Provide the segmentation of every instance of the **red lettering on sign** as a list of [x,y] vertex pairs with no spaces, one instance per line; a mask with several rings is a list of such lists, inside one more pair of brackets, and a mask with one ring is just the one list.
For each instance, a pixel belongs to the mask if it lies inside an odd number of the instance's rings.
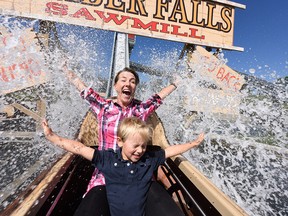
[[106,23],[111,22],[109,21],[113,20],[115,24],[120,25],[128,19],[131,17],[127,16],[121,16],[121,19],[120,20],[118,19],[119,15],[111,13],[108,13],[106,14],[110,16],[106,17],[105,16],[103,11],[94,10],[102,20]]
[[[36,62],[32,59],[28,59],[27,61],[18,64],[14,64],[7,67],[1,67],[0,70],[0,77],[2,81],[7,82],[17,79],[25,77],[25,71],[29,73],[28,76],[31,80],[33,77],[40,76],[42,72],[38,62]],[[39,70],[34,70],[32,69],[36,66],[38,66]],[[17,68],[18,69],[20,70],[20,73],[15,73]]]
[[222,80],[223,76],[224,76],[225,70],[223,67],[220,67],[217,74],[216,73],[216,77]]
[[[188,37],[203,40],[205,39],[205,35],[197,35],[199,29],[189,28],[189,31],[184,31],[180,25],[173,25],[165,23],[155,22],[157,21],[151,21],[145,24],[141,19],[124,15],[115,14],[97,10],[93,10],[98,16],[98,17],[106,23],[114,22],[117,26],[124,25],[125,21],[127,26],[130,23],[126,22],[130,19],[134,20],[130,27],[132,28],[148,30],[151,31],[165,33],[177,36],[184,37]],[[64,16],[68,14],[68,5],[58,3],[54,2],[50,2],[46,4],[47,7],[45,11],[50,14],[55,15],[59,15]],[[82,8],[74,13],[69,15],[71,17],[79,19],[79,18],[83,18],[87,20],[93,21],[97,20],[94,14],[87,9],[89,8]]]
[[159,31],[157,29],[158,22],[156,22],[152,21],[147,24],[145,24],[140,20],[136,18],[133,18],[134,24],[130,27],[134,28],[143,29],[148,29],[148,27],[150,31],[157,31],[155,32]]
[[79,18],[84,16],[86,18],[84,19],[91,20],[96,20],[96,18],[94,18],[90,12],[85,8],[82,8],[76,12],[72,15],[69,15],[72,17]]
[[[230,77],[230,73],[228,71],[225,76],[221,79],[221,81],[226,80],[228,86],[230,87],[229,84]],[[224,71],[225,73],[225,68]],[[221,69],[221,68],[220,67],[220,69]]]
[[14,73],[12,72],[14,72],[16,68],[16,64],[14,64],[10,66],[9,65],[8,69],[10,73],[10,74],[12,80],[15,79]]
[[217,73],[216,77],[222,81],[222,82],[226,82],[227,86],[227,87],[231,87],[232,80],[236,81],[233,83],[233,88],[234,86],[235,90],[240,90],[239,88],[240,84],[241,83],[237,82],[239,79],[240,78],[233,75],[228,71],[225,71],[225,68],[221,67],[220,67]]
[[198,36],[196,34],[198,30],[198,29],[189,28],[191,35],[190,33],[189,37],[196,38],[202,40],[200,39],[204,40],[205,38],[205,36],[204,35]]
[[206,57],[207,63],[206,61],[207,65],[209,63],[208,71],[211,73],[215,71],[217,70],[215,69],[219,66],[218,65],[217,61],[214,60],[209,58],[210,57]]
[[169,33],[168,28],[170,25],[165,23],[160,23],[160,24],[162,27],[163,28],[159,31],[162,33]]
[[5,72],[5,68],[3,67],[1,67],[0,75],[1,79],[5,82],[8,82],[9,80]]
[[61,15],[63,16],[68,14],[68,5],[56,3],[57,2],[50,2],[46,4],[47,8],[46,7],[45,12],[49,13],[50,14],[57,15]]
[[237,81],[240,79],[238,77],[237,80],[234,84],[233,86],[235,89],[236,90],[240,90],[241,86],[241,83]]
[[172,25],[173,29],[173,31],[171,33],[175,35],[187,37],[188,33],[187,32],[185,33],[179,33],[179,30],[180,26],[174,25]]

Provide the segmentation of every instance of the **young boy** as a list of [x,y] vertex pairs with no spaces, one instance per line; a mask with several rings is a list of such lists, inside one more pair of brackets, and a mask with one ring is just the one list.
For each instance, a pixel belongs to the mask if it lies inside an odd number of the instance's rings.
[[152,129],[143,121],[135,117],[130,117],[124,119],[119,126],[117,134],[117,138],[119,149],[115,151],[111,150],[96,150],[86,146],[79,142],[74,140],[70,140],[59,136],[50,129],[46,120],[41,123],[46,137],[51,142],[68,151],[82,156],[87,159],[104,174],[106,182],[107,194],[111,215],[116,216],[122,215],[129,216],[141,216],[145,215],[145,207],[147,195],[152,178],[153,172],[157,170],[158,166],[164,163],[166,158],[178,155],[185,152],[194,147],[199,145],[204,140],[204,133],[200,134],[197,139],[192,142],[179,145],[174,145],[167,147],[164,151],[163,149],[156,151],[146,152],[147,143],[152,139]]

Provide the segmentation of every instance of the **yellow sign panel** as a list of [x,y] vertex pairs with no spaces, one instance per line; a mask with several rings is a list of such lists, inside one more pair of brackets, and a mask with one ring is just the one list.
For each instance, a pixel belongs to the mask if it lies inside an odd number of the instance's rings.
[[243,48],[233,46],[234,19],[235,7],[246,8],[243,5],[224,0],[220,1],[178,0],[171,0],[167,1],[157,0],[104,0],[80,0],[40,0],[0,0],[0,4],[1,8],[0,13],[47,20],[97,28],[102,29],[134,34],[175,41],[208,46],[242,51]]
[[0,95],[9,93],[29,87],[43,83],[48,81],[47,71],[45,73],[45,68],[44,59],[41,52],[40,53],[36,44],[35,33],[28,29],[20,35],[15,36],[7,32],[5,28],[0,28],[0,51],[1,49],[0,58]]

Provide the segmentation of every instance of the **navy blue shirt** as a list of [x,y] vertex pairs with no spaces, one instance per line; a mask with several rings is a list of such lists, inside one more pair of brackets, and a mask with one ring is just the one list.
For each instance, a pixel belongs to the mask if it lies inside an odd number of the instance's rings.
[[165,162],[165,152],[161,149],[157,151],[145,152],[145,153],[138,162],[134,163],[122,159],[121,152],[121,148],[114,152],[113,150],[101,151],[95,150],[94,155],[91,163],[100,170],[104,174],[106,183],[107,194],[110,210],[112,216],[141,216],[145,215],[145,207],[148,191],[152,181],[153,172],[157,170],[158,166]]

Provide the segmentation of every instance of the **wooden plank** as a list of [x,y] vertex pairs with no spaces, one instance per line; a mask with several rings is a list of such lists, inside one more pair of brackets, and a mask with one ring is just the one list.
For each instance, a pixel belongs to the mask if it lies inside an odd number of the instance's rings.
[[36,113],[30,110],[22,105],[17,103],[15,103],[11,104],[11,105],[19,110],[24,113],[28,115],[34,119],[35,120],[39,122],[42,121],[42,117],[40,116]]
[[233,42],[234,30],[235,7],[242,6],[229,1],[210,1],[206,0],[200,1],[179,1],[175,0],[167,1],[111,1],[106,2],[102,1],[90,1],[86,0],[82,1],[62,0],[63,1],[44,0],[40,1],[34,0],[0,0],[1,14],[5,14],[54,21],[114,31],[163,39],[187,43],[234,50],[243,51],[243,48],[234,46]]
[[190,97],[185,99],[184,104],[185,102],[185,107],[190,107],[191,111],[195,111],[214,114],[212,113],[220,113],[235,117],[239,115],[239,107],[241,100],[241,95],[233,92],[228,92],[221,90],[202,88],[197,87],[197,88],[192,89],[194,88],[188,89],[194,94]]
[[222,215],[245,216],[249,215],[231,200],[228,196],[221,191],[207,178],[189,162],[185,158],[181,157],[176,157],[172,159],[179,161],[177,162],[178,164],[180,160],[181,161],[179,167],[181,170],[201,192],[220,213]]
[[78,135],[78,140],[87,146],[97,146],[98,144],[98,122],[95,116],[95,114],[90,111],[86,114],[86,115],[82,124],[80,128],[80,131]]
[[191,69],[204,76],[210,78],[217,86],[223,90],[228,91],[239,92],[239,91],[245,82],[244,77],[223,63],[215,56],[200,46],[196,46],[196,48],[193,52],[188,55],[188,64]]
[[0,131],[1,138],[2,137],[11,137],[9,138],[14,137],[12,138],[17,137],[28,138],[32,138],[36,136],[36,132],[28,132],[12,131]]
[[73,155],[70,153],[66,153],[51,169],[45,177],[21,203],[10,215],[13,216],[26,215],[33,210],[33,211],[37,212],[37,208],[39,208],[42,206],[41,203],[44,202],[47,197],[48,197],[52,190],[58,182],[61,177],[61,174],[63,174],[67,167],[71,162],[72,158],[73,160]]
[[44,100],[40,99],[41,100],[37,100],[37,103],[36,108],[37,106],[36,114],[41,118],[39,122],[38,120],[36,123],[36,131],[39,132],[37,131],[41,131],[43,130],[41,124],[42,120],[45,118],[46,114],[46,104]]
[[211,1],[218,2],[224,4],[225,4],[236,7],[242,9],[246,9],[246,6],[242,4],[236,3],[229,0],[213,0]]
[[0,113],[5,113],[8,118],[13,116],[15,112],[15,110],[13,106],[9,105],[3,105],[5,106],[0,106]]

